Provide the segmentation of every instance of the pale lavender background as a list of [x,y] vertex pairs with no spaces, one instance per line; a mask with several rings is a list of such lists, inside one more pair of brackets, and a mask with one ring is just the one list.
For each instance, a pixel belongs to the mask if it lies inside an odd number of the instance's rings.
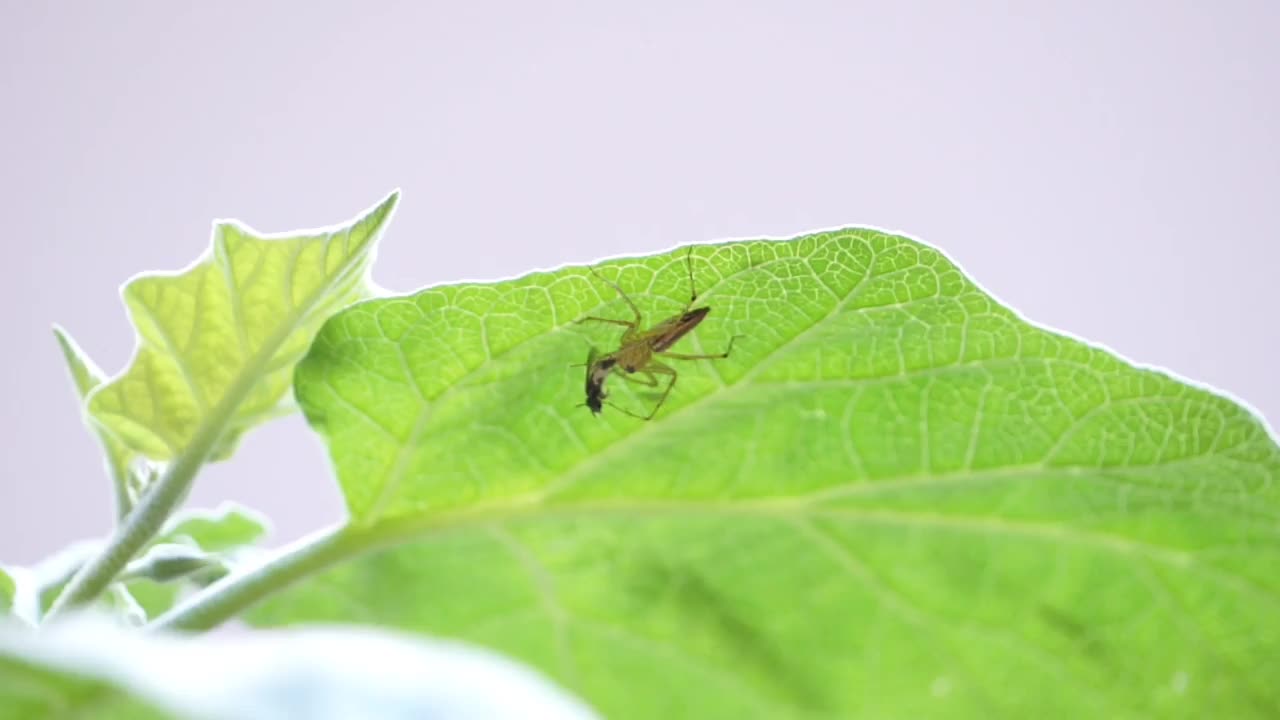
[[[1028,316],[1242,396],[1271,418],[1280,417],[1273,282],[1278,262],[1280,166],[1280,2],[898,3],[366,3],[0,2],[0,193],[4,206],[0,293],[5,349],[0,404],[0,560],[24,562],[110,525],[109,494],[95,447],[80,423],[49,326],[60,321],[112,373],[124,365],[133,343],[116,287],[138,270],[181,268],[207,246],[211,218],[231,216],[267,232],[343,221],[399,186],[405,193],[374,272],[381,285],[401,290],[460,279],[500,278],[536,268],[731,236],[790,235],[816,227],[860,223],[906,231],[943,248],[983,284]],[[340,517],[341,505],[319,444],[294,417],[251,434],[234,460],[208,469],[193,497],[198,504],[233,498],[270,513],[281,541]]]

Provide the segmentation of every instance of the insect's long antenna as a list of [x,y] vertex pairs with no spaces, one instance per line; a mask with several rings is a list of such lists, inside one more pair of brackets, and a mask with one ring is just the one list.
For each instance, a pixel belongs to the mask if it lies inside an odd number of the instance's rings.
[[592,266],[587,267],[593,275],[600,280],[613,287],[616,291],[628,305],[637,319],[638,324],[641,314],[637,307],[629,297],[621,288],[618,284],[604,277]]
[[692,265],[692,246],[690,246],[686,254],[686,258],[689,277],[691,296],[689,303],[691,306],[697,299],[696,284],[695,286]]

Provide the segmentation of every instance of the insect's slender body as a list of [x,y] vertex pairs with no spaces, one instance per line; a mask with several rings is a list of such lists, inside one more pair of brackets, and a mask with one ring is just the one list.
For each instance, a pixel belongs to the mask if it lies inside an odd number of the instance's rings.
[[726,352],[715,354],[682,354],[669,352],[670,348],[702,322],[711,310],[710,306],[692,307],[698,298],[693,281],[691,250],[687,258],[691,293],[689,302],[680,314],[668,318],[648,329],[642,329],[643,318],[637,307],[618,285],[602,277],[591,267],[591,272],[615,289],[633,311],[634,320],[625,320],[588,316],[576,322],[594,321],[626,326],[617,351],[599,356],[592,348],[586,363],[586,404],[593,414],[601,413],[606,397],[605,384],[611,373],[621,370],[623,379],[650,387],[658,387],[657,375],[663,375],[670,378],[657,403],[647,415],[641,416],[615,405],[621,412],[646,420],[652,419],[674,387],[678,374],[675,369],[661,362],[655,356],[679,360],[720,359],[729,357],[733,343],[732,337]]

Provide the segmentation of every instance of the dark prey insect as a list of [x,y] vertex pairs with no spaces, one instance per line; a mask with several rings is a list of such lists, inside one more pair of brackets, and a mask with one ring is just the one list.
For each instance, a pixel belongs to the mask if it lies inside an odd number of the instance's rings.
[[678,360],[724,359],[729,357],[736,336],[730,339],[728,347],[722,354],[692,354],[672,353],[669,349],[701,323],[712,309],[708,306],[692,307],[698,298],[694,282],[690,247],[686,256],[691,296],[682,312],[644,330],[642,315],[635,304],[617,284],[604,278],[593,268],[589,268],[595,276],[615,289],[630,308],[634,316],[632,320],[587,316],[575,322],[580,323],[591,321],[620,325],[626,328],[621,338],[619,350],[601,355],[591,348],[586,364],[586,406],[595,414],[599,414],[606,402],[605,384],[610,374],[621,369],[621,379],[651,388],[659,387],[658,374],[670,378],[656,403],[647,415],[640,415],[613,404],[609,404],[624,413],[643,420],[651,420],[672,391],[678,377],[677,371],[654,356]]

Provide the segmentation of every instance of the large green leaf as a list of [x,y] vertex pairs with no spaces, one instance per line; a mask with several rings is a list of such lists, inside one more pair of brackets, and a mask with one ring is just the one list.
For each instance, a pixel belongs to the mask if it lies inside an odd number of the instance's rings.
[[200,433],[217,431],[219,442],[214,458],[226,458],[245,429],[276,413],[290,385],[294,363],[304,354],[317,328],[333,311],[367,294],[367,268],[379,234],[396,205],[398,193],[394,193],[352,223],[330,229],[275,236],[262,235],[236,222],[219,222],[214,226],[212,247],[201,260],[179,273],[140,275],[123,287],[124,300],[138,334],[138,345],[129,367],[119,376],[94,389],[87,400],[90,416],[111,440],[153,460],[170,460],[183,453]]
[[0,621],[0,720],[30,720],[41,718],[248,720],[303,718],[310,720],[486,720],[540,718],[551,720],[587,720],[595,715],[587,708],[539,676],[503,658],[467,647],[378,632],[340,628],[244,633],[228,638],[181,639],[126,631],[99,620],[79,620],[42,629],[39,633]]
[[[676,351],[713,353],[741,334],[730,359],[679,363],[680,383],[655,420],[645,423],[608,408],[598,419],[580,407],[587,344],[615,348],[619,327],[573,323],[582,316],[628,317],[624,302],[583,268],[567,268],[491,285],[460,285],[358,304],[330,320],[296,374],[296,393],[309,421],[327,440],[353,521],[309,562],[337,565],[263,604],[249,618],[261,625],[323,619],[356,619],[478,641],[541,667],[613,718],[862,717],[1276,717],[1280,706],[1280,450],[1261,421],[1229,399],[1028,323],[982,291],[939,252],[903,237],[845,229],[784,241],[738,242],[694,249],[693,268],[710,316]],[[610,261],[599,269],[629,292],[651,323],[680,309],[689,292],[683,253]],[[647,400],[614,377],[612,400],[642,412]],[[337,563],[374,547],[383,551]]]

